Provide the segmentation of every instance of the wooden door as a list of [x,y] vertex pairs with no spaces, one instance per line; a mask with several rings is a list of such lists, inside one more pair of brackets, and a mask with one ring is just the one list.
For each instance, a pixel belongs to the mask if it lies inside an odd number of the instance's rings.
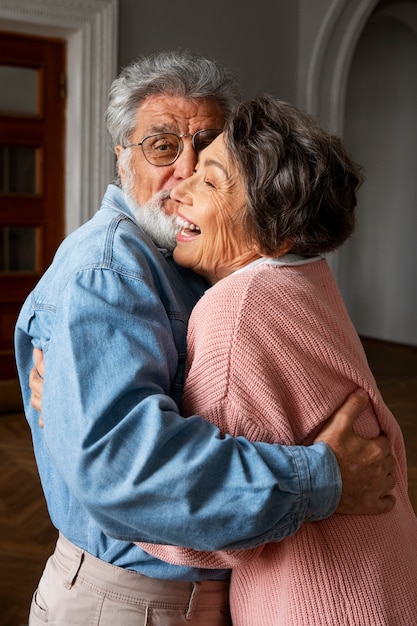
[[65,45],[62,41],[0,32],[0,79],[2,86],[0,92],[0,381],[16,378],[13,345],[13,338],[15,322],[22,303],[51,261],[55,251],[64,236],[64,135],[65,93]]

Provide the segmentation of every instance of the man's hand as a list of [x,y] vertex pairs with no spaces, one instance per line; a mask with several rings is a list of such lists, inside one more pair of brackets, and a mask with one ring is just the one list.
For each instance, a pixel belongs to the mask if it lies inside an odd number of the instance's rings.
[[30,401],[31,406],[40,412],[39,421],[39,426],[43,428],[43,422],[41,412],[42,391],[44,372],[44,365],[43,352],[36,348],[33,351],[34,366],[30,372],[29,381],[29,385],[32,393]]
[[387,494],[395,486],[395,460],[391,452],[390,445],[386,437],[382,436],[369,440],[362,438],[353,431],[353,423],[367,405],[368,395],[362,390],[358,390],[349,396],[346,402],[328,421],[316,437],[315,442],[322,441],[328,444],[332,449],[338,461],[342,478],[342,495],[336,512],[343,514],[376,514],[388,512],[395,506],[395,496]]

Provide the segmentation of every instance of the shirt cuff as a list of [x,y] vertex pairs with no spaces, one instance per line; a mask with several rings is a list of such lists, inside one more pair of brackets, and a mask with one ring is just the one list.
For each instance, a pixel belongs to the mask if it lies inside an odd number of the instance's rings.
[[318,521],[331,516],[335,511],[340,500],[342,489],[342,481],[339,466],[335,455],[330,447],[322,441],[315,444],[301,449],[307,456],[304,460],[307,464],[308,471],[306,477],[308,476],[309,482],[308,488],[309,496],[305,518],[309,521]]

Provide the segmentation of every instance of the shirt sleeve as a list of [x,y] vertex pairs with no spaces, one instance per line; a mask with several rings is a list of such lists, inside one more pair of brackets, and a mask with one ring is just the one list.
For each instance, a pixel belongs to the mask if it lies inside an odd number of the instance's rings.
[[178,358],[167,314],[154,289],[145,281],[107,269],[92,269],[77,273],[69,280],[57,313],[51,340],[45,347],[45,376],[43,414],[46,445],[69,490],[106,534],[121,540],[171,544],[201,550],[242,549],[281,539],[296,532],[305,519],[321,519],[333,514],[340,497],[341,485],[339,469],[332,451],[322,443],[307,448],[250,442],[242,437],[222,436],[216,427],[197,416],[182,418],[169,393]]

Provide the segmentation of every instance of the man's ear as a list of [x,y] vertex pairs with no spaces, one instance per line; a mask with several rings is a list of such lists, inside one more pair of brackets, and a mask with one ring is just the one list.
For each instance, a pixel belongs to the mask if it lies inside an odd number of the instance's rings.
[[122,153],[124,149],[122,145],[118,145],[116,146],[115,147],[115,152],[117,160],[117,167],[118,173],[122,182],[123,182],[124,176],[125,175],[124,170],[121,166],[120,163],[120,158]]

